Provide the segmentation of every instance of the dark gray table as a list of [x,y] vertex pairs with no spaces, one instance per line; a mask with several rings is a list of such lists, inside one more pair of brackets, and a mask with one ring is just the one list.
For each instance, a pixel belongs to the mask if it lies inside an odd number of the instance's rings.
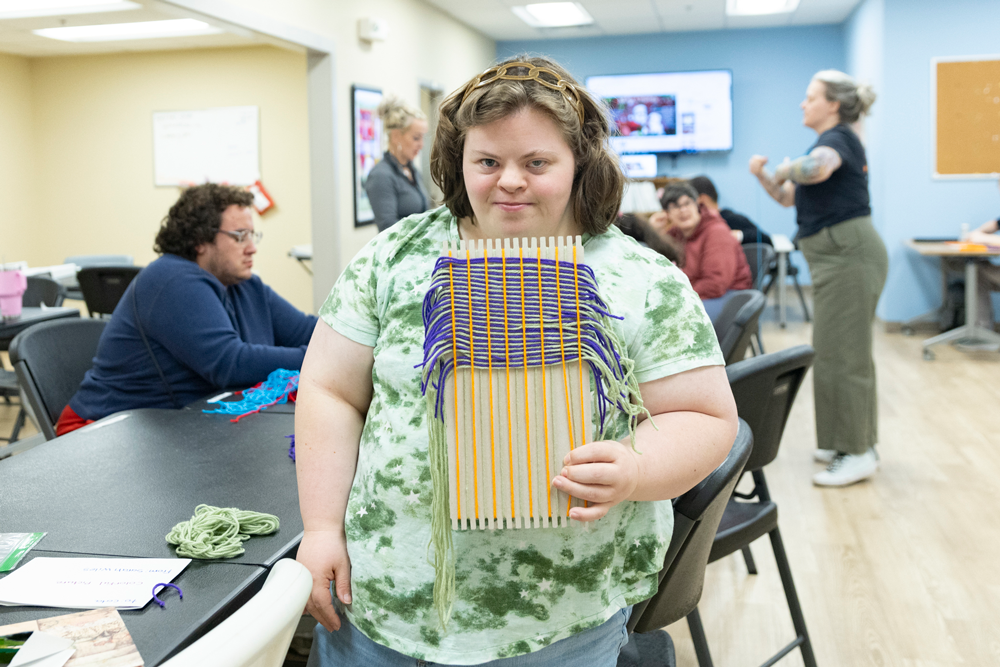
[[[189,645],[227,617],[260,590],[268,571],[262,567],[227,563],[192,561],[184,571],[172,581],[184,591],[184,600],[178,599],[176,592],[169,589],[163,598],[167,606],[163,609],[151,601],[141,610],[119,612],[146,666],[153,667]],[[20,606],[16,607],[0,607],[0,626],[83,611]],[[63,558],[82,557],[78,554],[40,550],[36,548],[27,554],[19,566],[37,557],[54,557]],[[38,546],[43,546],[47,536]]]
[[23,330],[35,324],[46,321],[58,319],[80,317],[79,309],[64,307],[52,307],[48,308],[34,307],[23,307],[21,316],[16,320],[0,320],[0,350],[7,350],[12,339]]
[[[47,550],[120,557],[171,557],[176,554],[164,538],[176,523],[190,519],[199,503],[276,514],[280,521],[280,531],[268,536],[256,536],[244,543],[246,554],[226,561],[268,567],[297,548],[303,528],[299,511],[294,463],[288,458],[288,435],[293,433],[293,415],[252,415],[233,425],[225,415],[209,415],[196,411],[143,409],[120,413],[0,462],[0,532],[48,532],[40,546]],[[113,422],[121,414],[129,417]]]

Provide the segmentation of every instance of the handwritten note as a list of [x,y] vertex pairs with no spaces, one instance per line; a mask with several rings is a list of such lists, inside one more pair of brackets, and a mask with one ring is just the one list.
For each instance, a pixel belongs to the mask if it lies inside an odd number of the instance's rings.
[[0,581],[0,604],[87,609],[91,608],[114,607],[121,609],[137,609],[146,605],[152,598],[152,588],[156,583],[169,583],[190,563],[190,559],[123,559],[101,558],[53,558],[37,557]]

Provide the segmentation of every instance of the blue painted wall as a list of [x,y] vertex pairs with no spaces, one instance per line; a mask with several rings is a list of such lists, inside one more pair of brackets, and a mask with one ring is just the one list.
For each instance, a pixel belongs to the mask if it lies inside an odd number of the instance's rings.
[[660,160],[660,173],[679,176],[706,173],[716,181],[723,205],[745,213],[769,231],[795,235],[794,212],[774,204],[747,172],[747,161],[754,152],[769,155],[773,162],[803,153],[815,135],[801,125],[800,102],[811,75],[821,69],[836,67],[874,84],[879,97],[863,128],[870,164],[873,217],[890,253],[890,272],[878,313],[884,320],[901,321],[936,307],[941,302],[939,264],[906,249],[905,241],[914,236],[956,236],[963,222],[973,227],[1000,214],[1000,195],[994,180],[935,181],[932,177],[930,62],[934,57],[1000,55],[1000,3],[996,0],[864,0],[843,25],[642,35],[591,39],[498,42],[498,58],[524,51],[552,55],[580,78],[595,74],[727,68],[734,74],[734,150],[728,153]]
[[1000,194],[995,180],[934,181],[932,174],[930,62],[933,57],[1000,55],[1000,3],[995,0],[954,0],[944,3],[933,0],[881,0],[884,4],[884,88],[874,110],[885,121],[878,129],[878,162],[884,178],[881,230],[889,248],[890,270],[886,289],[878,313],[885,320],[904,320],[940,304],[940,278],[937,261],[924,259],[903,245],[908,237],[957,235],[963,222],[975,227],[1000,215]]
[[660,174],[685,177],[703,173],[711,177],[720,191],[720,204],[746,214],[766,231],[783,233],[791,237],[795,234],[794,209],[784,209],[770,199],[747,169],[750,156],[757,153],[768,155],[775,165],[786,156],[800,156],[816,138],[814,132],[802,126],[800,104],[812,74],[825,68],[845,69],[845,44],[842,26],[828,26],[654,34],[584,39],[499,42],[497,46],[498,59],[526,51],[552,56],[581,80],[590,75],[709,69],[729,69],[733,71],[734,149],[727,153],[678,156],[674,165],[669,157],[660,157]]

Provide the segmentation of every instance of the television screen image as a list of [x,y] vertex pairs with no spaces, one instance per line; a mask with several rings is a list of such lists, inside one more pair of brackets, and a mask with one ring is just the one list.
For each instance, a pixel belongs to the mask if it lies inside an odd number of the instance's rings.
[[732,73],[728,70],[590,76],[586,80],[586,87],[609,106],[617,134],[611,138],[611,146],[618,154],[701,152],[731,150],[733,146],[732,127]]
[[676,101],[674,96],[662,95],[660,96],[641,96],[603,99],[610,109],[617,133],[621,136],[642,135],[676,135]]

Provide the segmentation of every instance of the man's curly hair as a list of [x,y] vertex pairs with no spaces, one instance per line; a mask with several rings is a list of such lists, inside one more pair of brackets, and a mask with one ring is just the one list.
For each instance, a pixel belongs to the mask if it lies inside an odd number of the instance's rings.
[[193,261],[197,259],[197,247],[203,244],[213,243],[220,227],[222,213],[231,205],[249,207],[253,202],[253,194],[239,187],[209,183],[185,189],[178,200],[170,209],[167,216],[163,220],[154,244],[154,251],[160,254],[171,253]]

